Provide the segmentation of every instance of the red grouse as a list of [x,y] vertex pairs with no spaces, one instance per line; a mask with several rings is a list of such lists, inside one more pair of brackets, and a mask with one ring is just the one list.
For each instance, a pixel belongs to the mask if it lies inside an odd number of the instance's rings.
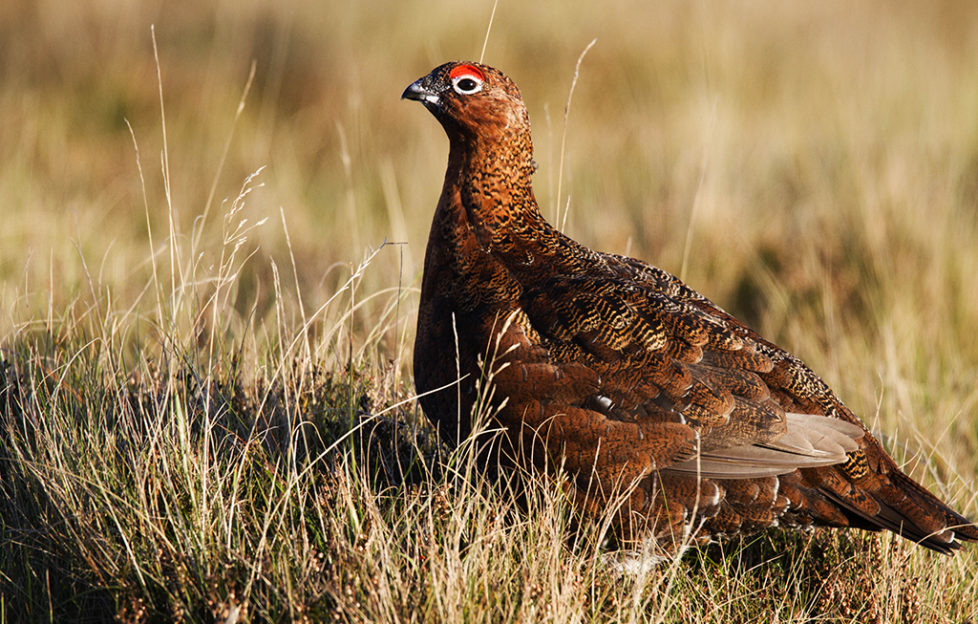
[[672,552],[685,535],[699,541],[777,526],[824,526],[890,530],[943,554],[960,547],[958,540],[978,541],[978,528],[903,473],[858,419],[805,363],[768,341],[667,272],[631,258],[593,251],[560,233],[542,217],[532,191],[533,157],[529,119],[517,85],[500,71],[478,63],[451,62],[438,67],[406,88],[402,97],[421,102],[442,125],[450,141],[448,168],[433,220],[425,259],[414,361],[416,384],[422,407],[449,443],[458,444],[470,434],[473,407],[481,405],[502,432],[504,451],[494,455],[496,465],[530,467],[537,471],[565,470],[572,500],[582,514],[596,516],[619,504],[614,526],[624,542],[652,538],[663,552]]

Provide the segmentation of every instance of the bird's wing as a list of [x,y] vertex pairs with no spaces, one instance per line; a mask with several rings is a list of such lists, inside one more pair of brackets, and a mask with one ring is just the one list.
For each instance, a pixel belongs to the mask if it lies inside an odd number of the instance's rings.
[[[613,421],[637,423],[671,423],[687,428],[693,435],[701,469],[707,460],[712,473],[729,472],[729,479],[788,472],[802,466],[843,462],[852,439],[862,436],[862,429],[849,425],[834,431],[827,420],[789,418],[760,375],[773,370],[773,362],[711,313],[630,276],[590,272],[586,274],[554,275],[526,290],[521,304],[529,320],[556,365],[572,363],[592,370],[599,380],[590,397],[584,397],[580,406]],[[675,456],[654,457],[656,468],[687,469],[692,456],[690,448],[681,448]],[[839,435],[823,435],[828,430]]]
[[716,449],[668,467],[669,471],[714,479],[740,479],[782,475],[798,469],[835,465],[847,462],[847,453],[860,449],[857,441],[866,433],[860,428],[840,420],[817,415],[786,413],[787,429],[785,434],[769,442]]
[[[769,488],[779,510],[789,503],[800,523],[816,521],[823,524],[892,529],[943,553],[955,547],[954,537],[978,540],[978,529],[903,474],[877,442],[825,383],[798,359],[764,339],[668,273],[632,259],[603,254],[601,266],[543,276],[525,285],[520,300],[525,327],[547,351],[548,366],[575,371],[583,382],[570,385],[578,391],[548,406],[537,405],[538,413],[554,422],[565,445],[582,449],[579,457],[569,455],[568,465],[631,478],[654,471],[688,490],[701,480],[722,480],[729,494],[748,480],[784,475]],[[605,454],[596,462],[595,449],[604,443]],[[506,396],[520,396],[515,387]]]

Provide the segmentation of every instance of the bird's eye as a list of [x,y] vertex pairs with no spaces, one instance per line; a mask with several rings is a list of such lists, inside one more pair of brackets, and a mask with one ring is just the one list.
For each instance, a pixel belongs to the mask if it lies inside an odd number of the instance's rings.
[[465,94],[470,94],[476,92],[480,86],[478,82],[471,78],[462,78],[455,83],[455,89],[459,92]]
[[484,82],[484,77],[481,71],[476,67],[469,65],[459,65],[452,69],[450,76],[453,88],[458,93],[464,95],[470,95],[480,91]]

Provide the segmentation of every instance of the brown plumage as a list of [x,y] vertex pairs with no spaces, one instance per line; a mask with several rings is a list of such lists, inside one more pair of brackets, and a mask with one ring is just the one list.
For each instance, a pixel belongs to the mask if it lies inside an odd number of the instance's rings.
[[434,215],[425,260],[414,362],[416,383],[422,407],[449,443],[458,443],[471,432],[471,413],[480,397],[504,433],[502,453],[492,459],[549,471],[561,466],[570,477],[568,489],[581,513],[602,514],[612,502],[624,501],[614,520],[624,542],[652,537],[667,553],[687,534],[698,540],[754,531],[779,524],[793,527],[824,526],[888,529],[944,554],[960,546],[957,540],[978,541],[978,528],[903,473],[857,418],[803,362],[766,340],[667,272],[631,258],[593,251],[564,236],[543,219],[532,192],[533,159],[529,120],[517,86],[498,70],[476,63],[446,63],[407,87],[402,97],[420,101],[440,121],[451,143],[443,190]]

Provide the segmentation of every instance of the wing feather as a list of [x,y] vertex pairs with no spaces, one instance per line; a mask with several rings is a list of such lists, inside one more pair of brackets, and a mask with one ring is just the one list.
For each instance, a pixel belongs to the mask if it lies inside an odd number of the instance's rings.
[[840,420],[824,416],[788,413],[786,417],[787,431],[779,438],[759,444],[716,449],[668,467],[669,471],[687,474],[699,474],[702,478],[725,479],[739,479],[772,476],[788,473],[798,469],[841,464],[847,461],[847,452],[858,448],[857,441],[866,433],[860,428]]

